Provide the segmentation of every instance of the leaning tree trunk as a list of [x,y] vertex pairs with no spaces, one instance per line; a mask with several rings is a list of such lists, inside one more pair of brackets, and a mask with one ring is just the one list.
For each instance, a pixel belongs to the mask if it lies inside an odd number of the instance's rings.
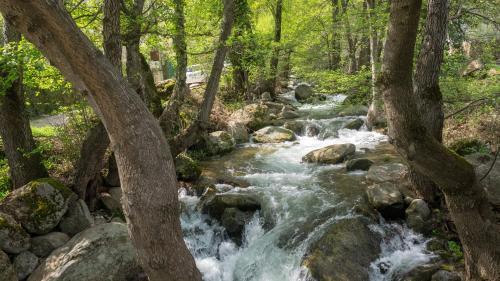
[[221,33],[219,39],[219,45],[216,52],[208,82],[206,87],[202,104],[197,116],[197,120],[189,127],[176,136],[171,142],[172,154],[174,157],[196,143],[200,135],[206,131],[212,109],[219,86],[220,79],[224,66],[224,61],[228,50],[227,41],[231,34],[234,21],[235,9],[235,0],[225,0],[224,5],[223,20]]
[[416,171],[424,175],[437,184],[445,196],[446,202],[463,246],[466,271],[466,280],[500,280],[500,229],[495,220],[484,189],[480,185],[475,176],[473,167],[465,160],[447,149],[437,140],[422,122],[413,89],[412,80],[413,57],[420,10],[421,0],[392,0],[389,28],[384,53],[383,69],[379,79],[383,92],[390,128],[390,137],[399,152]]
[[174,0],[175,22],[175,34],[173,37],[173,43],[177,64],[175,88],[167,106],[160,117],[160,124],[168,139],[174,136],[176,127],[179,123],[179,114],[180,108],[189,90],[188,88],[186,75],[188,62],[185,26],[184,4],[184,0]]
[[280,49],[281,49],[279,45],[281,41],[282,33],[282,18],[283,0],[277,0],[275,9],[274,20],[275,25],[274,30],[273,51],[270,64],[270,72],[271,90],[271,94],[276,98],[276,90],[278,86],[279,75],[278,70],[279,63]]
[[[16,70],[18,78],[14,80],[10,86],[4,92],[0,92],[0,135],[3,141],[4,149],[10,170],[10,176],[14,188],[18,188],[35,179],[40,178],[47,177],[48,173],[41,161],[41,155],[36,149],[35,142],[33,138],[28,115],[25,109],[25,103],[22,78],[23,74],[21,63]],[[4,44],[16,44],[16,49],[21,37],[7,21],[4,25]],[[0,70],[0,79],[4,79],[10,73],[2,73]]]
[[[100,122],[89,130],[80,150],[80,156],[76,164],[75,175],[73,186],[73,190],[78,194],[80,198],[88,202],[92,210],[94,208],[96,191],[99,185],[102,184],[101,171],[104,165],[104,160],[107,149],[110,143],[106,130],[103,124]],[[104,0],[103,37],[103,42],[105,55],[121,76],[121,63],[122,55],[120,29],[120,18],[121,0]],[[115,173],[116,167],[111,167],[110,173]]]
[[179,220],[179,205],[177,195],[177,185],[173,160],[166,140],[156,120],[139,97],[124,79],[119,74],[114,67],[81,31],[58,0],[32,1],[0,0],[0,11],[4,14],[6,21],[14,26],[39,48],[76,88],[85,91],[90,103],[101,118],[108,132],[117,159],[123,191],[122,201],[132,242],[136,249],[138,259],[151,281],[175,280],[186,281],[201,280],[201,275],[197,269],[194,260],[184,243]]
[[[444,116],[442,106],[442,95],[439,86],[439,81],[440,67],[443,60],[443,54],[446,37],[448,10],[448,0],[429,0],[428,4],[426,24],[423,37],[423,41],[416,67],[416,71],[414,77],[414,90],[416,98],[416,102],[423,124],[429,132],[437,141],[442,142],[442,132],[444,120]],[[435,184],[425,176],[420,174],[410,166],[409,178],[418,195],[434,205],[439,204],[439,200],[441,193]]]

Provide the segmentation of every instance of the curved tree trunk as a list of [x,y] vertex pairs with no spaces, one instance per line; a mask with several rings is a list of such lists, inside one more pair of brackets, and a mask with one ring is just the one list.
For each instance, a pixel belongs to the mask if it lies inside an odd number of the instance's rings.
[[390,24],[384,54],[383,69],[379,79],[383,93],[390,127],[390,137],[400,154],[414,167],[416,171],[424,175],[437,184],[445,195],[446,202],[463,246],[466,268],[466,280],[500,280],[500,229],[496,223],[484,190],[480,185],[475,176],[473,167],[461,157],[451,152],[440,143],[424,125],[419,115],[413,90],[412,78],[413,57],[421,0],[393,0],[391,4]]
[[[40,153],[36,151],[36,146],[33,138],[28,115],[25,109],[25,103],[22,78],[23,74],[22,66],[18,66],[18,77],[4,93],[0,93],[0,135],[3,141],[4,149],[10,170],[10,176],[14,188],[18,188],[35,179],[47,177],[48,173],[41,161],[41,157]],[[20,34],[18,33],[6,22],[4,25],[3,44],[18,44],[21,38]],[[0,73],[0,79],[3,79],[7,73]]]
[[179,220],[179,207],[177,195],[177,185],[173,160],[166,140],[156,120],[133,90],[104,56],[79,29],[58,0],[34,1],[0,0],[0,9],[8,22],[12,24],[43,52],[77,88],[85,91],[90,102],[102,120],[108,132],[117,160],[123,191],[123,205],[131,239],[137,251],[137,255],[150,280],[154,281],[173,280],[186,281],[201,280],[201,275],[197,269],[194,260],[184,243]]
[[[442,95],[439,86],[439,77],[447,31],[448,8],[448,0],[429,0],[428,5],[426,23],[423,37],[423,41],[416,67],[414,78],[414,90],[416,98],[416,103],[423,123],[429,132],[437,141],[442,142],[442,133],[444,120],[444,116],[442,106]],[[434,205],[439,204],[439,198],[441,193],[435,184],[425,176],[420,174],[410,166],[409,178],[418,195]]]

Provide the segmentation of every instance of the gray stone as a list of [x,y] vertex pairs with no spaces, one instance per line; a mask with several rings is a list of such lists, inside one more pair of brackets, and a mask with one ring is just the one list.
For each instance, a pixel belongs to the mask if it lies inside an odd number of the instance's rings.
[[103,192],[99,194],[99,198],[106,208],[112,211],[117,211],[121,212],[122,208],[121,202],[122,192],[121,187],[114,187],[110,189],[109,188],[108,192]]
[[302,132],[304,128],[304,123],[300,121],[286,121],[283,127],[294,132],[295,134],[300,135]]
[[268,92],[264,92],[261,96],[261,100],[266,101],[272,101],[272,97],[270,93]]
[[70,205],[67,212],[64,216],[59,225],[61,231],[71,236],[72,236],[86,229],[91,227],[93,223],[93,219],[88,208],[86,204],[83,200],[79,199],[71,204]]
[[437,264],[427,264],[425,265],[419,266],[415,268],[406,274],[402,280],[405,281],[427,281],[431,280],[432,277],[435,272],[439,270],[439,265]]
[[27,232],[35,234],[44,234],[49,232],[58,225],[61,219],[68,209],[68,204],[76,199],[76,195],[68,188],[54,180],[50,179],[40,179],[31,182],[22,187],[11,192],[0,204],[0,211],[10,215],[24,227]]
[[342,107],[340,111],[339,111],[337,115],[340,116],[366,116],[368,112],[368,107],[367,107],[363,105],[350,105],[348,106]]
[[383,217],[391,219],[400,218],[404,218],[404,205],[403,196],[395,184],[387,182],[383,182],[385,183],[375,184],[368,187],[366,192],[370,203],[374,208],[380,212]]
[[246,223],[248,223],[252,217],[253,212],[243,212],[236,208],[226,208],[223,213],[221,220],[221,224],[226,230],[229,235],[238,245],[242,245],[242,236]]
[[31,246],[30,251],[39,257],[45,257],[49,256],[52,251],[62,246],[69,241],[70,237],[66,233],[58,232],[54,232],[41,236],[33,237],[31,242]]
[[368,171],[366,178],[369,182],[376,183],[380,183],[389,181],[394,182],[401,182],[403,179],[407,170],[406,166],[400,163],[389,163],[387,164],[382,164],[372,165]]
[[280,114],[280,118],[285,119],[295,119],[301,116],[300,115],[300,114],[295,111],[287,109],[286,107],[283,107],[283,109]]
[[311,137],[317,136],[320,132],[320,129],[317,127],[313,125],[309,125],[311,126],[307,126],[306,131],[306,136]]
[[259,143],[279,143],[288,141],[292,141],[296,139],[294,132],[290,130],[281,127],[273,126],[269,126],[255,132],[253,135],[253,141]]
[[303,101],[307,99],[313,95],[313,91],[312,87],[308,84],[304,83],[300,83],[295,89],[295,98],[299,101]]
[[269,125],[272,123],[272,119],[270,115],[271,114],[271,110],[268,106],[263,104],[254,103],[245,106],[241,109],[237,110],[232,114],[231,113],[230,119],[232,122],[239,123],[243,124],[244,126],[252,131],[257,130],[264,127]]
[[136,253],[130,241],[126,225],[119,223],[106,223],[88,229],[74,236],[68,243],[56,250],[42,262],[40,266],[30,275],[28,281],[61,281],[65,280],[84,281],[117,281],[130,280],[136,277],[141,271],[140,267],[136,259]]
[[233,150],[235,146],[235,142],[231,135],[227,132],[223,131],[218,131],[208,134],[204,139],[207,153],[210,155],[217,155],[227,153]]
[[341,163],[349,157],[354,155],[356,149],[354,144],[337,144],[335,145],[327,146],[327,147],[315,150],[310,152],[301,159],[305,162],[313,163],[332,164],[336,164]]
[[18,281],[17,274],[14,268],[11,263],[9,258],[7,254],[0,250],[0,281]]
[[343,128],[348,129],[354,130],[358,130],[364,125],[364,121],[362,119],[358,118],[345,124]]
[[34,271],[38,264],[39,260],[37,256],[32,253],[28,251],[26,251],[21,253],[15,257],[13,262],[13,266],[17,273],[18,278],[21,280],[25,279],[27,277]]
[[181,153],[174,159],[176,174],[178,179],[184,181],[192,182],[197,180],[200,176],[202,171],[197,161],[196,161],[190,157],[185,153]]
[[241,123],[231,122],[228,125],[228,132],[232,137],[237,144],[248,142],[249,138],[249,135],[248,130],[245,125]]
[[346,163],[346,167],[347,171],[351,171],[360,170],[367,171],[373,165],[373,161],[369,160],[370,159],[359,158],[357,159],[352,159],[347,161]]
[[460,281],[462,280],[459,274],[455,272],[451,272],[443,270],[439,270],[439,271],[435,273],[432,277],[431,281]]
[[17,254],[30,248],[30,236],[15,219],[11,216],[7,214],[0,212],[0,249],[8,253],[13,254]]
[[229,208],[235,208],[243,212],[253,212],[261,209],[261,205],[259,201],[254,197],[250,195],[242,194],[213,194],[213,191],[212,191],[204,195],[201,204],[201,210],[203,213],[207,213],[211,216],[219,220],[220,220],[225,210]]

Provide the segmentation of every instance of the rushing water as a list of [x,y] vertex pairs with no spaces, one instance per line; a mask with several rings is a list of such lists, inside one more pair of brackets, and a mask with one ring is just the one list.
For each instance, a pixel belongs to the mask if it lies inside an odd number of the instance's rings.
[[[186,243],[193,254],[205,281],[303,281],[310,280],[306,269],[301,266],[301,261],[310,244],[322,234],[327,227],[339,220],[355,216],[351,209],[360,195],[350,193],[348,188],[335,190],[342,185],[356,185],[363,181],[364,172],[341,173],[344,165],[319,165],[302,163],[300,158],[310,151],[333,144],[344,143],[354,143],[361,154],[367,148],[373,149],[381,142],[386,141],[386,136],[363,129],[358,131],[341,129],[342,125],[356,117],[332,117],[331,111],[343,97],[337,95],[320,105],[303,105],[298,108],[308,126],[314,126],[321,131],[317,137],[298,137],[294,143],[270,144],[259,144],[247,143],[226,157],[226,161],[219,166],[229,174],[246,180],[251,186],[247,188],[236,188],[226,185],[216,186],[221,192],[236,193],[248,193],[258,197],[262,205],[262,210],[257,212],[244,229],[243,245],[239,247],[226,236],[223,227],[209,217],[198,212],[196,208],[199,198],[187,195],[184,189],[180,191],[179,197],[184,206],[181,221]],[[382,235],[381,256],[370,266],[370,280],[394,280],[416,266],[429,262],[432,256],[425,251],[426,240],[402,225],[382,223],[371,226],[373,231]],[[337,172],[344,176],[332,182],[327,175]],[[387,267],[385,274],[380,273],[380,265]],[[240,159],[240,155],[245,155],[246,159]]]

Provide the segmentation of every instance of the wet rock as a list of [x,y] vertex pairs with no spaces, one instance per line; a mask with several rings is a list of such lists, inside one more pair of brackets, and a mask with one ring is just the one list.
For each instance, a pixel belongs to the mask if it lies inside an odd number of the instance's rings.
[[69,280],[88,281],[103,280],[112,281],[133,280],[141,271],[140,267],[136,259],[136,254],[128,235],[127,229],[125,224],[117,223],[106,223],[88,229],[76,235],[67,243],[62,247],[56,250],[46,259],[41,264],[29,277],[27,281],[52,281]]
[[59,225],[61,231],[71,236],[72,236],[86,229],[91,227],[94,222],[86,203],[80,199],[72,203],[71,203],[66,214],[64,216]]
[[221,219],[221,224],[226,230],[229,235],[232,239],[238,245],[242,245],[242,234],[244,230],[245,226],[252,218],[253,212],[243,212],[236,208],[226,208],[223,213]]
[[207,213],[211,216],[219,220],[220,220],[224,212],[228,208],[235,208],[241,211],[246,212],[253,212],[261,209],[261,205],[259,201],[251,195],[243,194],[238,194],[218,194],[212,195],[207,196],[205,201],[202,203],[201,210],[203,213]]
[[428,218],[430,217],[431,211],[425,201],[421,199],[414,199],[411,203],[404,213],[406,213],[407,221],[408,225],[416,231],[422,233],[426,233],[430,230],[430,226],[428,222]]
[[176,173],[178,179],[184,181],[193,181],[197,180],[200,176],[202,171],[197,161],[194,160],[185,153],[181,153],[174,160]]
[[389,163],[385,164],[372,165],[369,170],[366,177],[369,182],[376,183],[380,183],[389,181],[396,182],[400,182],[402,181],[407,170],[406,166],[400,163]]
[[69,189],[60,183],[52,179],[47,179],[33,181],[20,188],[13,191],[0,203],[0,211],[9,214],[25,228],[29,233],[38,234],[44,234],[49,232],[58,225],[61,219],[68,209],[68,204],[76,199],[76,195]]
[[358,130],[364,125],[364,121],[362,119],[358,118],[345,124],[343,128],[348,129],[354,130]]
[[270,109],[267,105],[255,103],[254,104],[250,104],[236,111],[231,115],[230,119],[234,122],[242,124],[246,127],[253,131],[254,131],[269,125],[272,123],[272,119],[270,116]]
[[295,98],[299,101],[303,101],[307,99],[313,95],[313,91],[312,87],[308,84],[304,83],[300,83],[295,89]]
[[121,212],[122,208],[121,201],[122,196],[122,192],[121,187],[113,187],[107,192],[100,193],[99,198],[104,205],[108,210]]
[[261,96],[261,100],[266,101],[272,101],[272,97],[270,93],[268,92],[264,92]]
[[280,118],[285,119],[295,119],[301,116],[297,113],[297,112],[289,110],[287,110],[284,108],[282,109],[284,109],[280,114]]
[[52,251],[62,246],[71,239],[67,234],[60,232],[53,232],[45,235],[32,238],[30,251],[34,254],[39,257],[45,257],[49,256]]
[[303,265],[308,268],[312,277],[318,281],[364,281],[369,280],[368,269],[373,260],[376,260],[380,253],[380,237],[371,231],[368,226],[372,221],[362,217],[358,217],[351,219],[344,219],[337,222],[330,226],[322,237],[311,246],[306,257],[303,261]]
[[390,219],[404,218],[404,211],[405,213],[404,205],[403,196],[395,184],[387,182],[383,182],[385,183],[375,184],[368,187],[366,193],[368,197],[369,202],[376,210],[380,212],[383,217]]
[[0,250],[0,281],[18,281],[17,273],[11,263],[9,258],[7,254]]
[[0,212],[0,249],[8,253],[13,254],[17,254],[30,248],[30,236],[15,219],[11,216],[7,214]]
[[351,171],[360,170],[367,171],[373,165],[373,161],[369,160],[370,159],[359,158],[357,159],[352,159],[347,161],[346,163],[346,167],[347,171]]
[[280,127],[273,126],[269,126],[255,132],[253,135],[254,142],[261,143],[279,143],[288,141],[292,141],[296,139],[295,134],[290,130]]
[[453,272],[442,270],[437,271],[432,277],[431,281],[460,281],[462,280],[459,274],[455,272]]
[[320,130],[317,126],[311,125],[312,126],[307,126],[306,131],[306,136],[311,137],[317,136],[320,132]]
[[284,125],[283,127],[294,132],[295,134],[300,135],[302,132],[304,128],[304,123],[300,121],[287,121]]
[[427,264],[429,265],[424,265],[417,267],[406,274],[402,280],[403,281],[430,281],[434,273],[439,270],[439,265],[437,264]]
[[28,251],[26,251],[21,253],[14,258],[13,265],[14,268],[17,273],[19,280],[23,280],[33,272],[37,266],[39,261],[38,257],[32,253]]
[[305,162],[316,163],[331,164],[335,164],[340,163],[344,161],[349,157],[354,155],[355,151],[355,145],[351,144],[337,144],[335,145],[327,146],[327,147],[316,150],[310,152],[301,159]]
[[340,116],[363,116],[367,115],[368,111],[368,107],[367,107],[363,105],[348,105],[350,106],[345,106],[341,108],[337,115]]
[[235,146],[235,142],[231,135],[227,132],[223,131],[217,131],[209,134],[204,139],[205,146],[206,150],[209,155],[218,155],[227,153],[233,150]]
[[249,138],[249,134],[247,129],[245,125],[241,123],[231,122],[228,125],[228,132],[232,137],[237,144],[248,142]]

